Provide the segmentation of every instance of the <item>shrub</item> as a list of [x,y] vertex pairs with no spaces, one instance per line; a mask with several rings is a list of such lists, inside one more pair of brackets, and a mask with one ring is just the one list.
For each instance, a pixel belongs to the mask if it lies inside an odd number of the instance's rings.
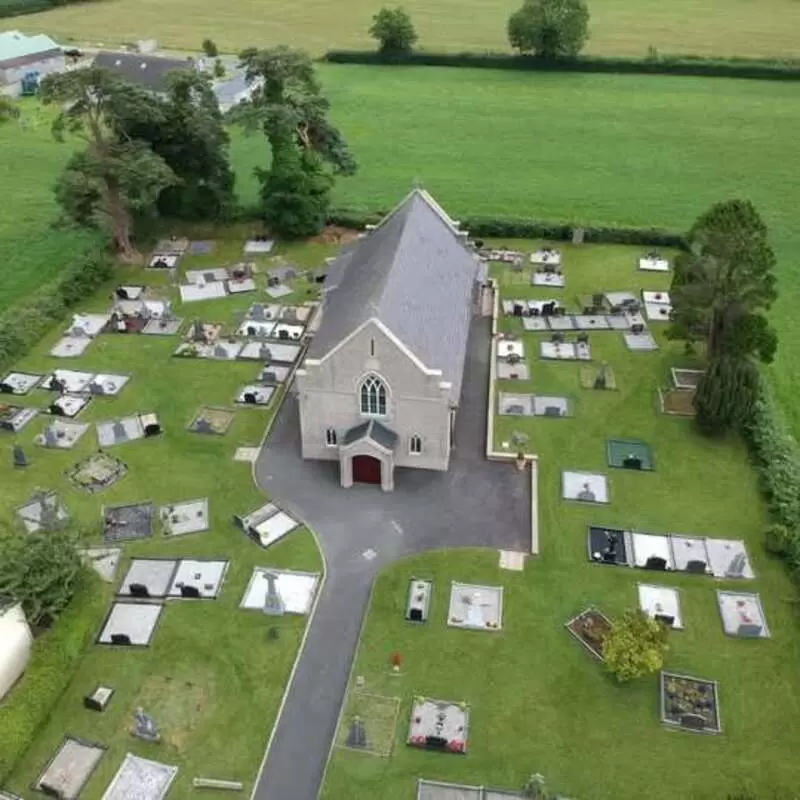
[[791,552],[792,536],[791,532],[786,526],[779,523],[774,523],[765,530],[765,545],[767,550],[776,555],[786,556]]
[[373,23],[369,30],[370,35],[379,42],[379,52],[385,56],[398,56],[411,53],[412,49],[418,38],[410,16],[406,10],[401,7],[390,9],[385,7],[373,16]]
[[664,624],[650,617],[641,610],[637,609],[626,612],[618,621],[614,622],[604,644],[603,655],[607,668],[620,683],[658,671],[662,666],[667,647],[668,629]]
[[219,54],[218,48],[214,41],[209,38],[207,38],[202,41],[201,48],[205,56],[209,58],[214,59],[218,58]]

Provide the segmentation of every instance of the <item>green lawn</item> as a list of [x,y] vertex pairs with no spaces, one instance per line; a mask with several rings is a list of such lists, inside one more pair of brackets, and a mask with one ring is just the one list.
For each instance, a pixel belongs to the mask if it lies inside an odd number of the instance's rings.
[[[800,409],[794,401],[800,392],[800,342],[795,335],[795,310],[800,301],[800,279],[794,265],[800,257],[800,242],[793,210],[800,201],[800,165],[780,155],[793,152],[800,116],[796,86],[768,82],[659,77],[531,74],[476,70],[417,68],[387,68],[328,65],[318,70],[333,104],[334,114],[361,167],[355,177],[337,181],[335,204],[367,212],[391,208],[418,178],[452,215],[491,215],[684,229],[713,202],[742,195],[753,201],[768,223],[779,259],[779,299],[772,316],[782,340],[771,376],[796,431],[800,431]],[[236,137],[232,155],[238,168],[240,193],[249,201],[255,196],[252,165],[263,158],[263,137]]]
[[[157,411],[165,430],[161,437],[110,448],[129,465],[127,477],[94,496],[79,491],[66,479],[65,470],[98,447],[93,425],[72,451],[47,451],[32,443],[49,418],[38,417],[17,438],[33,463],[25,470],[13,470],[8,453],[14,437],[4,433],[4,457],[0,462],[0,516],[5,518],[39,486],[60,491],[69,510],[95,541],[99,540],[102,506],[149,500],[158,505],[200,497],[210,498],[211,531],[172,540],[157,537],[125,546],[125,555],[224,557],[231,563],[220,600],[169,604],[150,648],[128,651],[90,645],[65,694],[8,785],[25,792],[67,732],[107,745],[109,750],[83,796],[99,799],[127,750],[181,766],[171,798],[192,797],[191,779],[198,775],[242,780],[250,786],[260,762],[306,620],[295,616],[279,619],[280,640],[267,640],[265,617],[237,609],[254,565],[272,565],[319,571],[322,563],[311,535],[301,530],[266,552],[245,538],[232,524],[232,515],[256,509],[265,499],[253,482],[250,464],[232,461],[237,446],[258,445],[277,403],[266,409],[242,408],[225,437],[204,437],[185,430],[200,405],[232,406],[235,391],[258,373],[259,362],[226,363],[171,358],[178,337],[101,336],[82,357],[66,362],[46,355],[59,333],[53,330],[16,368],[43,373],[56,367],[132,374],[132,380],[117,398],[96,398],[78,419],[89,422],[112,419],[134,412]],[[234,325],[255,296],[244,295],[175,309],[180,316]],[[246,228],[226,232],[196,231],[199,237],[229,236],[213,256],[185,259],[186,268],[239,261]],[[165,744],[152,747],[133,739],[128,732],[136,705],[147,706],[164,728]],[[110,707],[102,716],[81,710],[81,697],[101,681],[117,688]],[[282,257],[305,266],[318,266],[329,250],[319,244],[282,248]],[[164,276],[130,270],[117,273],[118,281],[164,283]],[[85,305],[96,312],[110,306],[108,285]],[[45,405],[50,394],[36,390],[21,403]],[[89,607],[97,630],[108,605]],[[308,289],[303,279],[288,302],[307,299]]]
[[59,146],[53,141],[50,131],[50,116],[32,101],[22,103],[25,127],[13,122],[0,125],[0,183],[4,190],[3,212],[0,216],[0,312],[58,274],[65,265],[80,257],[92,242],[92,236],[80,232],[48,230],[48,226],[56,220],[58,213],[52,190],[57,176],[72,151],[68,145]]
[[[366,33],[378,5],[359,0],[336,5],[318,0],[290,4],[273,1],[239,0],[223,5],[207,0],[174,0],[166,5],[155,0],[108,0],[92,4],[90,15],[79,4],[16,19],[13,26],[28,32],[46,31],[55,36],[100,45],[156,37],[163,47],[196,50],[203,38],[211,35],[224,50],[237,51],[249,46],[292,44],[319,53],[331,48],[375,46]],[[589,3],[592,16],[588,52],[608,54],[643,56],[651,45],[663,53],[689,53],[719,55],[796,57],[800,54],[796,33],[800,24],[800,12],[793,0],[759,0],[758,4],[742,0],[703,2],[696,0],[675,0],[667,5],[656,0],[634,3],[630,0],[605,0]],[[403,5],[410,12],[419,35],[419,46],[426,49],[467,50],[507,50],[506,24],[509,14],[521,5],[519,0],[505,0],[496,4],[470,2],[410,0]]]
[[[528,562],[523,574],[498,569],[496,551],[450,551],[419,556],[389,567],[377,582],[353,673],[365,677],[363,691],[401,699],[394,756],[384,759],[336,748],[329,767],[324,798],[411,800],[417,777],[517,789],[533,771],[546,775],[551,788],[572,797],[599,800],[665,800],[676,797],[721,798],[748,785],[761,797],[791,797],[800,775],[794,756],[795,738],[784,722],[800,712],[800,678],[793,666],[800,655],[794,592],[781,565],[763,550],[764,513],[754,474],[737,442],[709,442],[695,435],[691,421],[657,414],[654,396],[670,365],[681,363],[680,348],[664,346],[658,353],[631,353],[619,347],[621,333],[608,331],[590,336],[595,359],[608,359],[616,374],[619,390],[602,394],[579,388],[577,362],[543,364],[538,360],[537,335],[525,334],[526,358],[533,374],[529,386],[502,381],[501,388],[567,395],[574,401],[575,419],[498,419],[498,442],[515,429],[529,432],[531,450],[539,455],[539,514],[541,557]],[[591,604],[613,618],[637,603],[636,581],[679,587],[685,631],[671,633],[667,669],[720,681],[722,736],[699,736],[662,728],[655,675],[620,689],[564,629],[565,622]],[[679,532],[745,540],[758,579],[745,585],[680,574],[657,574],[589,564],[586,552],[586,525],[591,523],[627,526],[655,532]],[[567,289],[540,293],[514,281],[504,269],[495,270],[505,297],[559,296],[573,308],[576,295],[595,290],[658,289],[664,280],[634,270],[634,248],[587,247],[579,251],[565,247]],[[418,751],[404,745],[414,695],[470,703],[469,753],[464,757]],[[451,580],[504,586],[504,625],[500,633],[469,632],[445,627]],[[772,635],[770,640],[739,641],[723,635],[716,604],[716,587],[760,592]],[[611,505],[594,507],[560,501],[560,471],[565,468],[607,473],[610,479]],[[656,472],[636,473],[606,467],[605,442],[608,437],[643,438],[653,447]],[[430,621],[422,626],[403,620],[409,578],[413,576],[434,579]],[[392,675],[388,658],[397,650],[405,657],[401,676]],[[504,320],[501,329],[521,332],[519,320]],[[528,252],[535,243],[516,243]]]

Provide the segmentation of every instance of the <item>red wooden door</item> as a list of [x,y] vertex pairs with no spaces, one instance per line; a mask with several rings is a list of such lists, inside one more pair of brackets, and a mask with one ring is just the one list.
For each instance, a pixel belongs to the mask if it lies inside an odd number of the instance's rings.
[[373,457],[365,455],[353,456],[353,463],[352,465],[354,482],[377,484],[381,484],[381,462],[377,459]]

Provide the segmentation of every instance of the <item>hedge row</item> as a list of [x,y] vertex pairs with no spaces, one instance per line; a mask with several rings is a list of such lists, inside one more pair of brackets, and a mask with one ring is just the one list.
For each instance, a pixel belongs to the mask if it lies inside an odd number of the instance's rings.
[[653,58],[625,58],[590,56],[550,60],[529,56],[502,53],[480,52],[445,53],[420,51],[401,56],[388,57],[375,51],[358,51],[334,50],[326,53],[323,59],[331,63],[354,64],[459,67],[529,71],[630,74],[648,74],[795,81],[800,80],[800,61],[736,59],[717,59],[694,56],[668,56]]
[[[469,232],[472,238],[508,238],[545,239],[553,241],[571,241],[576,227],[582,227],[586,243],[610,243],[642,246],[686,248],[686,242],[682,234],[655,228],[643,228],[588,226],[523,219],[486,217],[462,217],[459,224]],[[383,211],[366,214],[344,210],[334,211],[329,216],[329,223],[349,228],[362,229],[369,225],[378,223],[387,212]]]
[[97,287],[110,277],[113,267],[107,252],[97,248],[88,251],[79,261],[67,267],[57,280],[34,293],[25,300],[13,306],[0,317],[0,369],[4,369],[22,356],[56,324],[63,319],[68,309],[93,293]]
[[107,600],[102,582],[87,570],[85,579],[68,608],[59,618],[57,624],[37,638],[31,660],[23,676],[0,708],[0,785],[4,785],[27,748],[47,722],[59,699],[72,679],[93,636]]
[[767,548],[786,560],[794,578],[800,583],[800,447],[791,433],[779,409],[766,379],[761,378],[759,396],[755,405],[751,421],[742,432],[748,445],[753,463],[759,475],[760,488],[764,497],[773,523],[767,532]]
[[13,17],[43,11],[47,10],[54,7],[54,3],[49,0],[0,0],[0,18]]

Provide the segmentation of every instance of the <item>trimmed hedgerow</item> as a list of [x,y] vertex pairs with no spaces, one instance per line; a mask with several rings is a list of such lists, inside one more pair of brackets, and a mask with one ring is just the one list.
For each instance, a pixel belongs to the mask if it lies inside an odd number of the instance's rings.
[[55,324],[59,323],[70,308],[93,293],[97,287],[110,277],[113,267],[109,256],[104,250],[97,249],[86,252],[80,261],[69,266],[56,281],[42,288],[23,301],[11,307],[0,318],[0,369],[5,369],[22,356]]
[[600,73],[625,74],[647,74],[794,81],[800,80],[800,61],[761,60],[737,58],[723,59],[694,56],[661,56],[653,58],[635,58],[583,56],[550,60],[528,55],[519,55],[504,53],[476,52],[447,53],[418,51],[402,55],[387,55],[373,51],[332,50],[325,54],[324,60],[332,63],[353,64],[456,67],[512,70],[523,71]]
[[[555,241],[571,241],[576,227],[584,230],[584,241],[588,243],[608,243],[658,247],[671,247],[685,249],[686,243],[682,234],[655,228],[641,228],[589,226],[533,220],[487,217],[460,217],[460,224],[463,229],[468,230],[472,238],[518,238],[545,239]],[[331,212],[328,219],[330,224],[356,229],[362,229],[369,225],[377,224],[386,214],[387,209],[365,214],[343,210]]]

